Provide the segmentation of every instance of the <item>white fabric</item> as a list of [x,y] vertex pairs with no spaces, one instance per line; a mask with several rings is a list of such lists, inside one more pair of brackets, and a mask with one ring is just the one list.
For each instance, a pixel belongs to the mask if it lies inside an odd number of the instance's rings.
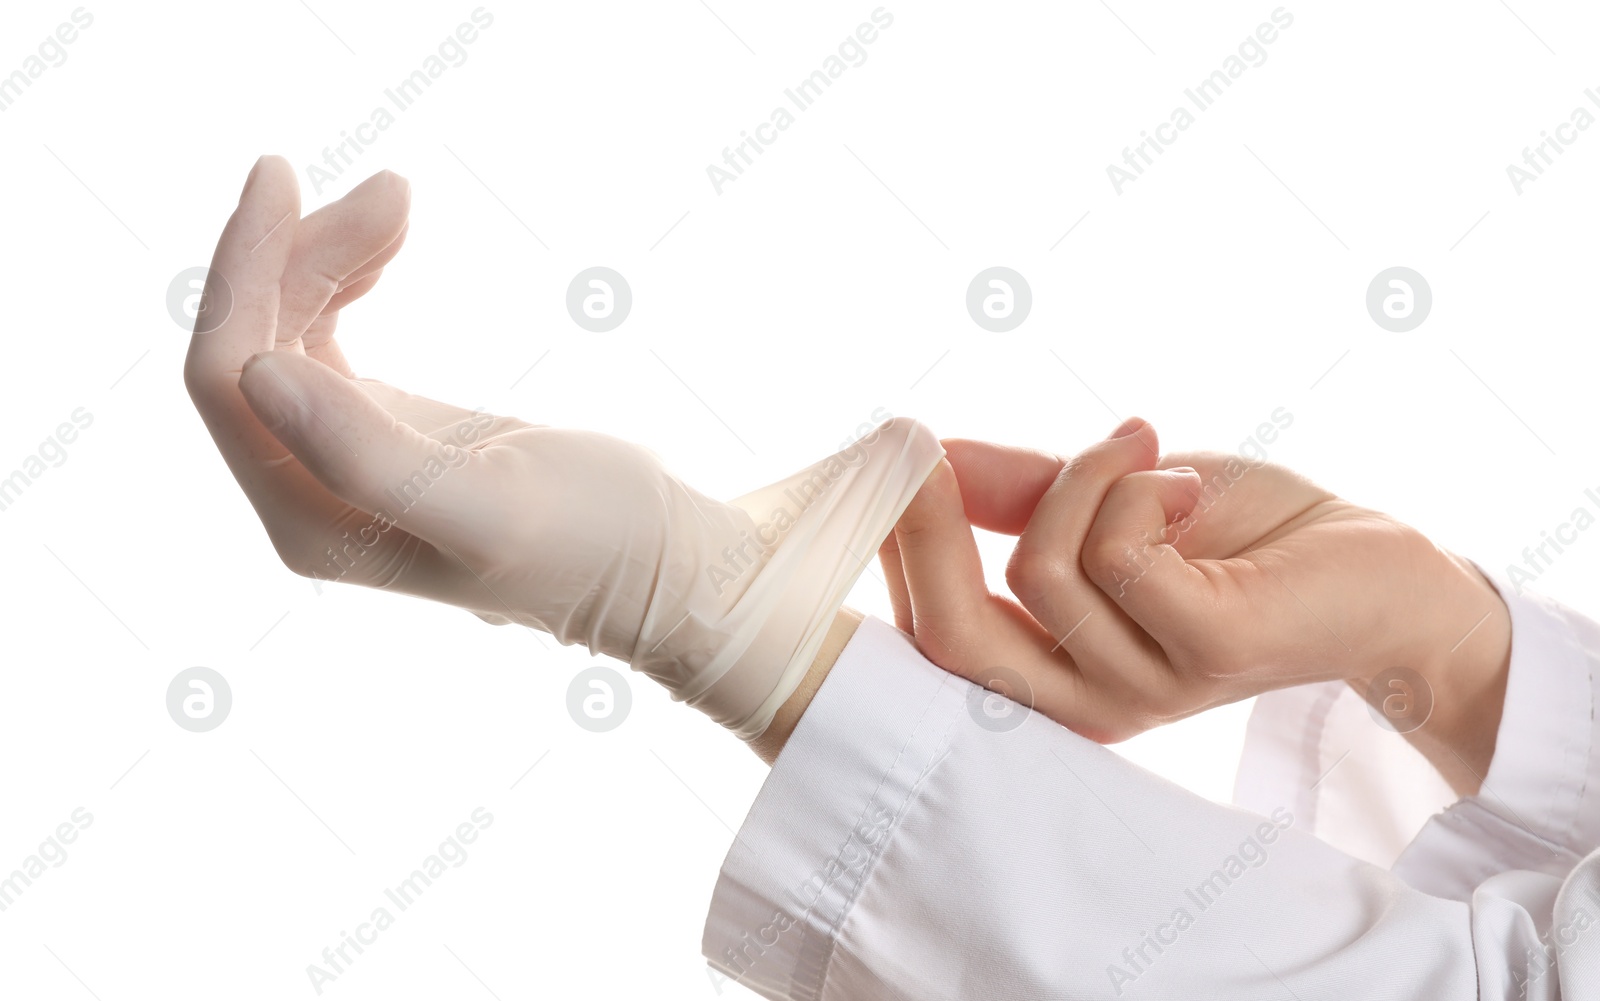
[[1301,827],[1349,854],[1382,867],[1390,868],[1429,817],[1453,803],[1458,797],[1425,757],[1401,734],[1378,724],[1364,699],[1344,681],[1337,681],[1279,690],[1256,697],[1235,782],[1234,804],[1259,812],[1289,800]]
[[[1322,776],[1344,748],[1326,744],[1352,734],[1333,715],[1343,696],[1331,688],[1260,701],[1241,774],[1242,792],[1268,815],[1204,801],[1036,714],[1007,731],[983,725],[986,692],[933,666],[894,628],[869,618],[848,645],[778,760],[727,857],[714,894],[702,944],[716,982],[735,979],[766,997],[787,999],[1210,998],[1600,999],[1600,747],[1593,710],[1600,627],[1543,599],[1502,589],[1512,607],[1514,639],[1506,709],[1485,791],[1426,821],[1385,812],[1405,799],[1389,788],[1366,806],[1375,835],[1355,839],[1363,851],[1381,855],[1421,827],[1391,871],[1340,850],[1314,833],[1352,831],[1358,804],[1347,800],[1380,770],[1355,756]],[[1314,739],[1264,741],[1263,734],[1294,735],[1294,711],[1323,720]],[[1309,800],[1302,786],[1323,778]],[[1280,707],[1292,714],[1267,725]]]

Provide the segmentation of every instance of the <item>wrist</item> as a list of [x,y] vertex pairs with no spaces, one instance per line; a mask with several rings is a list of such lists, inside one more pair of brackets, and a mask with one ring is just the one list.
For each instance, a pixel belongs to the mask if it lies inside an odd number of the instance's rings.
[[1511,643],[1511,621],[1508,607],[1488,579],[1467,559],[1440,550],[1455,569],[1450,579],[1458,588],[1457,596],[1439,607],[1445,613],[1436,648],[1444,648],[1429,680],[1435,690],[1435,704],[1443,713],[1432,733],[1419,729],[1417,745],[1427,754],[1427,742],[1437,741],[1447,749],[1446,761],[1440,770],[1460,794],[1477,794],[1492,762],[1508,684]]
[[1386,662],[1369,664],[1373,677],[1348,680],[1381,713],[1387,690],[1373,691],[1373,680],[1386,669],[1403,668],[1413,672],[1412,715],[1395,726],[1424,754],[1459,795],[1478,793],[1493,757],[1509,672],[1511,625],[1509,609],[1489,580],[1470,561],[1440,548],[1415,530],[1410,530],[1406,554],[1413,572],[1403,577],[1407,592],[1396,597],[1389,616],[1397,641]]
[[773,763],[847,644],[863,619],[862,613],[843,606],[836,615],[815,658],[798,686],[777,711],[768,727],[759,735],[747,742],[750,747],[768,765]]

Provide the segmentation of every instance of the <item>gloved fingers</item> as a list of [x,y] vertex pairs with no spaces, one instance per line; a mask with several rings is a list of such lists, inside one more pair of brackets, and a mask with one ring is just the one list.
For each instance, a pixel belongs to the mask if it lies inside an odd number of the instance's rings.
[[958,480],[967,517],[974,527],[1014,536],[1021,535],[1038,504],[1057,477],[1065,463],[1062,457],[1037,450],[968,439],[942,439],[942,444]]
[[[409,182],[395,173],[383,170],[362,182],[340,199],[314,211],[299,222],[299,231],[282,277],[281,301],[274,343],[277,350],[298,350],[302,336],[345,284],[359,275],[383,254],[397,254],[406,225],[410,195]],[[387,258],[377,264],[380,269]]]
[[356,385],[315,360],[293,352],[275,351],[252,357],[240,379],[240,389],[255,414],[324,488],[349,505],[385,518],[437,547],[473,556],[492,547],[493,539],[484,539],[483,504],[505,501],[497,495],[504,485],[484,482],[480,454],[455,444],[434,440],[399,421]]
[[[215,252],[185,364],[185,381],[207,424],[232,416],[223,412],[227,403],[238,400],[237,378],[247,358],[272,346],[280,308],[281,280],[294,245],[299,223],[299,191],[293,168],[282,157],[263,156],[251,170],[238,206],[225,226]],[[226,455],[229,443],[244,433],[243,448],[271,437],[242,427],[212,427]]]
[[353,371],[334,337],[340,310],[363,296],[377,284],[387,264],[399,251],[409,230],[408,220],[397,238],[378,255],[345,280],[317,317],[313,319],[300,340],[306,353],[348,378],[354,377]]
[[281,157],[265,156],[252,168],[238,205],[219,238],[203,300],[185,362],[184,382],[221,455],[263,521],[275,546],[286,560],[299,559],[299,547],[337,518],[345,506],[319,485],[257,418],[239,391],[239,374],[247,358],[272,346],[277,321],[282,277],[296,239],[299,221],[299,191],[293,168]]
[[491,438],[509,431],[546,425],[534,425],[515,417],[491,415],[481,410],[473,410],[410,393],[392,385],[375,379],[355,379],[353,383],[397,419],[423,434],[441,440],[451,440],[458,444],[472,444],[460,437],[461,428],[468,425],[476,430],[476,440]]
[[316,540],[305,544],[291,567],[303,576],[414,595],[468,609],[492,624],[518,623],[539,628],[526,614],[513,610],[500,590],[493,588],[455,552],[448,549],[443,550],[409,533],[385,517],[348,507],[331,527],[307,537]]
[[[328,318],[335,315],[345,306],[364,295],[374,287],[382,276],[383,268],[380,267],[370,273],[353,278],[344,284],[324,308],[319,318]],[[314,335],[315,321],[302,338],[310,354]]]
[[386,267],[398,254],[404,245],[409,232],[409,219],[407,218],[396,237],[379,253],[349,275],[341,282],[338,291],[324,308],[323,313],[335,312],[364,293],[373,286]]
[[[354,378],[353,370],[334,336],[339,317],[338,311],[328,309],[312,320],[301,340],[306,355],[320,362],[345,378]],[[375,276],[372,280],[375,285]]]

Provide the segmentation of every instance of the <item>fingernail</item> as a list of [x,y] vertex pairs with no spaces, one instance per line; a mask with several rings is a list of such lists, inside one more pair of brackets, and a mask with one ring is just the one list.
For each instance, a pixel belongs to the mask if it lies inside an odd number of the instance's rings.
[[1113,440],[1131,435],[1141,429],[1146,423],[1142,418],[1133,417],[1126,420],[1121,424],[1109,435],[1108,440]]
[[1192,475],[1199,478],[1198,470],[1193,467],[1187,466],[1180,466],[1176,467],[1171,467],[1165,471],[1173,474],[1184,475]]

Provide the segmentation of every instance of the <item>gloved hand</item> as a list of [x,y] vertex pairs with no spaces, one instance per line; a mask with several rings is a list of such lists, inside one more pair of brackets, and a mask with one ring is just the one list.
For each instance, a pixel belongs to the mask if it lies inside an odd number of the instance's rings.
[[859,442],[781,482],[724,504],[674,478],[647,449],[601,434],[541,426],[455,407],[353,376],[332,338],[338,308],[368,289],[403,237],[409,188],[396,175],[379,174],[336,203],[300,221],[297,181],[283,160],[263,157],[219,243],[206,296],[222,300],[221,278],[231,287],[232,313],[198,323],[185,371],[191,395],[285,563],[297,573],[395,590],[458,605],[496,623],[517,622],[628,662],[745,739],[759,735],[801,679],[848,590],[943,452],[931,431],[909,419],[889,420]]

